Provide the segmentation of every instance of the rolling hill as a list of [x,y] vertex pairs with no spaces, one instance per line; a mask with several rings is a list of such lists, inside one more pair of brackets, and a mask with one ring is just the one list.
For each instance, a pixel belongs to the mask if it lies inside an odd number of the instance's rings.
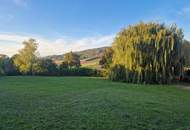
[[[100,69],[99,62],[101,56],[102,56],[105,49],[109,47],[102,47],[100,48],[88,49],[86,50],[74,52],[75,53],[79,55],[80,56],[81,64],[83,67],[87,67],[96,69]],[[62,63],[64,58],[64,54],[60,55],[53,55],[45,57],[46,58],[53,60],[57,65],[58,63],[58,65]]]

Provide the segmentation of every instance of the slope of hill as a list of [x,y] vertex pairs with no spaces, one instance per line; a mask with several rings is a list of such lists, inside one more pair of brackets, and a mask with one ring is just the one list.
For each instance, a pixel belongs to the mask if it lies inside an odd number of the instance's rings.
[[81,66],[83,67],[95,69],[101,70],[102,69],[100,65],[99,64],[100,58],[98,57],[94,58],[93,58],[89,60],[90,59],[85,60],[87,59],[81,60]]
[[[102,47],[100,48],[88,49],[86,50],[74,52],[75,53],[79,55],[80,56],[81,64],[82,66],[92,68],[99,68],[99,60],[101,56],[102,56],[105,49],[109,47]],[[64,58],[64,54],[62,55],[53,55],[45,57],[45,58],[52,59],[56,64],[60,64],[62,63]]]
[[102,47],[100,48],[89,49],[87,50],[82,51],[74,52],[80,56],[81,60],[86,59],[90,59],[96,57],[101,57],[105,49],[109,47]]

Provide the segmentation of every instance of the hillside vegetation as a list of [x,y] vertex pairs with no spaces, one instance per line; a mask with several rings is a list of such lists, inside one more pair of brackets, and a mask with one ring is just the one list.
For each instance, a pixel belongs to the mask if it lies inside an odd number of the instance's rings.
[[[76,54],[80,56],[80,60],[86,61],[87,59],[87,61],[93,59],[91,60],[99,58],[102,56],[105,49],[109,47],[100,47],[102,48],[97,48],[89,49],[81,51],[73,52]],[[63,62],[64,58],[64,54],[62,55],[51,55],[44,58],[46,58],[50,59],[59,64]]]

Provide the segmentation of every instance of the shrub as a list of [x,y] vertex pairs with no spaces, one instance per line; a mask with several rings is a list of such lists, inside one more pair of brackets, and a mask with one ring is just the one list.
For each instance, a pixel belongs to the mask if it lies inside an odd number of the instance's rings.
[[86,68],[82,67],[76,68],[78,67],[75,67],[71,68],[60,68],[60,75],[63,76],[100,76],[101,74],[101,72],[94,69]]
[[34,63],[32,73],[34,75],[49,76],[55,76],[59,75],[57,66],[52,60],[48,59],[39,59],[35,62],[37,63]]

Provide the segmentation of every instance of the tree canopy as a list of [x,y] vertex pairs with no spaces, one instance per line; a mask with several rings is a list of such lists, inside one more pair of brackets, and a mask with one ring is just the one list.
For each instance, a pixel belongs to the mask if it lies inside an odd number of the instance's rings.
[[13,59],[8,57],[9,56],[3,55],[1,55],[0,58],[0,75],[13,75],[17,73],[16,69],[13,63]]
[[32,73],[33,66],[37,58],[37,51],[36,53],[38,45],[39,44],[37,44],[35,39],[28,39],[30,40],[26,41],[23,42],[24,48],[19,51],[19,54],[15,55],[14,62],[15,65],[21,73],[27,74],[28,73]]
[[115,65],[121,65],[125,67],[126,71],[125,79],[127,82],[142,83],[166,83],[171,82],[175,75],[181,76],[183,63],[182,59],[181,52],[183,37],[183,33],[181,29],[177,28],[177,26],[173,25],[169,27],[163,24],[153,23],[139,23],[139,24],[126,28],[119,32],[115,39],[112,47],[114,52],[113,55],[113,61],[112,66],[115,72]]
[[113,51],[111,47],[109,48],[107,48],[105,49],[103,54],[99,62],[99,64],[100,64],[102,68],[109,68],[111,63],[112,63],[112,61]]
[[184,40],[182,47],[182,56],[184,57],[185,63],[185,67],[190,67],[190,42],[186,40]]
[[[103,67],[100,71],[87,68],[80,67],[80,56],[75,53],[71,52],[64,54],[64,59],[61,65],[55,63],[55,59],[52,60],[46,57],[44,58],[38,56],[37,48],[38,44],[35,39],[30,39],[23,42],[24,48],[20,50],[18,54],[15,55],[10,58],[5,55],[0,55],[0,75],[15,75],[19,74],[36,75],[52,75],[59,76],[57,75],[78,76],[108,76],[111,80],[138,83],[170,83],[174,78],[185,77],[183,71],[186,71],[190,65],[190,42],[183,39],[183,31],[174,24],[170,26],[167,26],[163,24],[155,23],[143,23],[143,22],[136,25],[130,26],[121,30],[117,35],[114,40],[112,47],[106,48],[101,58],[99,64]],[[186,67],[184,70],[184,66]]]
[[65,68],[65,65],[68,65],[69,68],[74,67],[80,67],[80,56],[72,52],[68,52],[70,53],[66,53],[64,56],[64,64],[63,62]]
[[58,69],[56,64],[50,59],[48,59],[38,58],[34,64],[33,67],[33,74],[38,75],[46,75],[50,76],[53,75],[57,75],[57,73]]

